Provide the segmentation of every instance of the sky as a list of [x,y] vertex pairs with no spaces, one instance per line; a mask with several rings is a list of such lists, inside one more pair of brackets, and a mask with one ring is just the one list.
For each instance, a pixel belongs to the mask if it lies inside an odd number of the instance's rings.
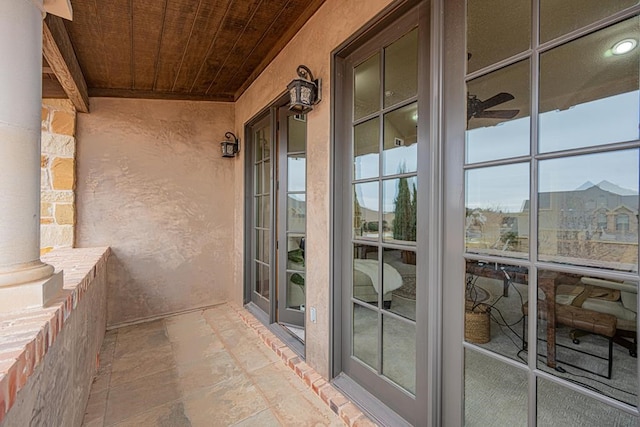
[[[553,110],[540,115],[539,128],[540,152],[547,152],[619,142],[639,140],[640,97],[638,91],[626,93],[582,104],[563,110]],[[539,192],[573,191],[588,181],[595,184],[608,181],[626,189],[638,192],[640,159],[638,149],[545,160],[539,162]],[[466,197],[468,208],[500,208],[508,212],[517,212],[521,210],[524,201],[529,199],[529,163],[501,166],[468,171],[466,175],[468,184]],[[529,118],[523,118],[495,126],[475,129],[467,132],[467,162],[478,162],[529,154]]]
[[[638,119],[640,115],[639,92],[634,91],[574,106],[564,110],[554,110],[540,114],[539,129],[539,152],[547,152],[639,139]],[[473,129],[466,133],[466,162],[472,163],[519,156],[528,155],[530,142],[530,116],[507,121],[492,126]]]
[[[553,110],[540,115],[539,130],[540,152],[546,152],[618,142],[639,140],[640,92],[634,91],[574,106],[564,110]],[[573,191],[589,181],[595,184],[606,181],[638,193],[640,177],[639,173],[640,153],[637,148],[622,151],[579,156],[540,161],[539,166],[539,192]],[[506,212],[520,212],[524,202],[529,199],[529,163],[517,164],[476,169],[467,171],[466,178],[467,184],[466,201],[468,208],[485,208],[500,209]],[[529,155],[529,117],[500,123],[495,126],[474,129],[467,132],[466,149],[467,163],[471,163]],[[385,163],[398,166],[403,160],[410,159],[408,166],[415,171],[416,163],[417,145],[384,151]],[[369,154],[356,158],[357,177],[370,177],[379,175],[379,154]],[[372,210],[378,209],[378,185],[357,185],[356,192],[361,205]],[[393,196],[389,194],[383,206],[385,213],[393,210]],[[387,174],[396,171],[386,170]]]

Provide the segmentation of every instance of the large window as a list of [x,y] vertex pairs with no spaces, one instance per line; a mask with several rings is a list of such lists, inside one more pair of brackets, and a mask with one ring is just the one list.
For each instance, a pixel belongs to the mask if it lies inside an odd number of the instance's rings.
[[638,365],[636,356],[638,289],[638,223],[640,164],[639,116],[640,22],[637,1],[597,2],[538,0],[496,0],[488,2],[467,0],[467,125],[465,145],[465,386],[465,425],[638,425]]

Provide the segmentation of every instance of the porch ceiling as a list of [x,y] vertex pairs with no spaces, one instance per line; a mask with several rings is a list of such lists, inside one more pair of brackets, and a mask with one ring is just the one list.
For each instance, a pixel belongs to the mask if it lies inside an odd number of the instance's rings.
[[[87,86],[89,96],[234,101],[239,97],[325,0],[114,0],[106,1],[84,0],[71,0],[75,20],[63,22]],[[60,97],[60,87],[53,82],[51,69],[45,60],[43,72],[43,97]]]

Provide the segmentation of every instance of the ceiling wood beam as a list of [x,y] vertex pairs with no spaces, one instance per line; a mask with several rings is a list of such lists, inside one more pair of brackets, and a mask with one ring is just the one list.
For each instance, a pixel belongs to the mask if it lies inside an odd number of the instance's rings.
[[89,113],[89,99],[86,82],[83,75],[68,34],[61,18],[48,14],[43,23],[43,54],[66,94],[75,107],[77,111]]
[[47,76],[43,76],[42,83],[42,98],[45,99],[49,98],[58,99],[62,99],[66,98],[66,94],[57,79],[53,76]]
[[234,102],[234,96],[231,94],[223,94],[211,95],[195,93],[174,92],[147,90],[138,90],[109,88],[90,88],[89,93],[91,97],[133,98],[144,99],[186,100],[195,101]]

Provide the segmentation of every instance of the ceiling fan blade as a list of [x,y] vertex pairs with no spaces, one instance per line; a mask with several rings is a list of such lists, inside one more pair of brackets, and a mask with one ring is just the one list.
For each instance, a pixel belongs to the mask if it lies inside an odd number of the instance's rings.
[[482,101],[478,107],[480,111],[491,108],[498,105],[503,103],[514,99],[514,97],[511,93],[501,92],[486,100]]
[[479,118],[503,119],[509,119],[513,118],[518,114],[520,110],[502,110],[486,111],[486,110],[476,114],[474,117]]

